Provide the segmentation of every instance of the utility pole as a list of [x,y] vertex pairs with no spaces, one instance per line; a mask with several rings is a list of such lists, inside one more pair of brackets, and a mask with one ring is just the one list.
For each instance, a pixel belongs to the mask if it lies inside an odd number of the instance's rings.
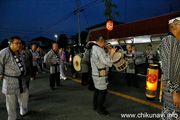
[[78,16],[78,43],[80,47],[81,45],[81,36],[80,23],[80,11],[81,13],[80,8],[80,0],[76,0],[77,4],[77,8]]
[[170,0],[170,4],[169,13],[172,13],[172,2]]

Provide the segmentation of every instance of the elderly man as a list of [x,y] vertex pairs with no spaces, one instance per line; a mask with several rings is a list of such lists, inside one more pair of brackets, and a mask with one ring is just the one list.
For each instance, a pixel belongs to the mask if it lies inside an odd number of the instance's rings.
[[160,45],[160,59],[162,63],[162,69],[164,74],[163,76],[163,80],[164,106],[162,113],[163,113],[164,117],[162,117],[162,120],[180,120],[180,77],[180,15],[178,16],[176,16],[169,20],[169,35],[164,38],[163,39]]
[[112,58],[113,57],[116,50],[117,49],[109,49],[109,54],[105,52],[105,50],[103,48],[105,44],[105,40],[103,36],[99,36],[96,41],[97,45],[94,45],[92,48],[91,58],[92,76],[95,86],[94,98],[93,103],[94,110],[97,110],[98,113],[106,116],[107,118],[110,115],[108,111],[107,112],[103,105],[107,94],[107,87],[108,71],[109,67],[111,67],[113,63]]
[[139,88],[137,78],[136,80],[135,69],[135,63],[136,55],[134,51],[133,53],[132,46],[131,45],[127,45],[126,47],[127,51],[124,52],[125,56],[125,60],[128,62],[128,66],[126,70],[126,74],[127,86],[130,86],[131,84],[132,81],[134,86],[134,87]]
[[39,54],[36,50],[37,47],[35,43],[34,42],[31,46],[30,52],[32,53],[32,59],[33,63],[32,61],[33,65],[32,63],[33,67],[32,65],[31,76],[31,80],[34,80],[36,77],[36,75],[38,63],[37,61],[39,57]]
[[57,43],[53,43],[52,45],[52,49],[46,54],[48,54],[46,58],[46,60],[50,65],[50,84],[51,90],[54,90],[55,84],[55,80],[56,82],[56,86],[61,86],[60,83],[60,66],[59,68],[60,62],[60,55],[58,49],[58,45]]
[[19,37],[15,36],[14,36],[10,38],[10,47],[4,48],[4,49],[0,51],[0,81],[4,82],[3,83],[2,89],[2,93],[4,93],[6,97],[6,106],[8,114],[8,120],[17,120],[16,107],[17,102],[16,104],[17,98],[19,103],[20,109],[20,113],[22,116],[28,113],[28,96],[29,96],[27,87],[26,86],[26,82],[24,78],[24,76],[26,72],[26,68],[24,64],[23,56],[22,55],[19,51],[21,48],[21,41]]

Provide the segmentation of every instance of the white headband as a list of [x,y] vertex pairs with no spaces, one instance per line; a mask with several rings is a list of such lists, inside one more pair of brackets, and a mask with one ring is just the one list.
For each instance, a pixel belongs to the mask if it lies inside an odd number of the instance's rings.
[[176,21],[180,21],[180,17],[175,17],[177,18],[174,18],[170,20],[169,21],[168,23],[170,24],[176,22]]

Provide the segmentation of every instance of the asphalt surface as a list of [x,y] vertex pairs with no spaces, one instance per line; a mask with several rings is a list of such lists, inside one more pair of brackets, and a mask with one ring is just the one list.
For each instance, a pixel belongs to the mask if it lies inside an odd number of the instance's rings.
[[[53,92],[49,86],[49,73],[43,74],[42,73],[38,74],[36,79],[30,82],[30,87],[29,110],[29,114],[22,119],[27,120],[119,120],[123,119],[134,120],[140,119],[145,120],[149,120],[151,116],[151,120],[159,120],[158,116],[152,116],[154,115],[160,114],[161,110],[162,109],[156,108],[156,105],[162,107],[162,103],[158,103],[158,92],[155,101],[147,101],[145,94],[145,84],[146,78],[142,76],[138,76],[139,84],[140,88],[138,89],[132,86],[127,88],[126,83],[125,77],[123,73],[116,72],[112,72],[112,78],[109,85],[108,89],[111,91],[116,92],[115,94],[111,92],[107,94],[107,99],[106,97],[105,105],[106,109],[110,112],[110,117],[106,118],[105,116],[101,115],[94,111],[92,107],[93,91],[89,91],[87,86],[83,86],[77,81],[81,80],[81,74],[77,72],[77,77],[73,80],[69,79],[64,81],[62,79],[61,82],[64,86],[60,87],[56,87],[56,88]],[[4,93],[3,95],[1,91],[0,95],[0,120],[7,120],[8,115],[7,114]],[[72,77],[69,67],[68,66],[68,71],[65,72],[66,75]],[[124,114],[132,114],[131,118],[123,117]],[[17,104],[17,109],[18,119],[21,119],[19,112],[19,108]],[[127,95],[125,97],[116,93],[120,93],[120,94]],[[144,101],[149,103],[145,104],[143,103]],[[154,106],[150,104],[148,104],[153,102]],[[135,118],[133,115],[136,115]],[[0,89],[1,90],[1,86]]]

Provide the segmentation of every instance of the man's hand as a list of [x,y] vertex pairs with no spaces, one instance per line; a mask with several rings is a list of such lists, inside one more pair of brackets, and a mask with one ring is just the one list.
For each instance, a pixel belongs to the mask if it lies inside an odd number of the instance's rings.
[[110,52],[110,56],[112,56],[113,58],[115,51],[116,53],[117,48],[112,48]]
[[112,47],[106,47],[108,50],[109,55],[110,55]]
[[180,108],[180,93],[173,93],[173,102],[176,107]]

